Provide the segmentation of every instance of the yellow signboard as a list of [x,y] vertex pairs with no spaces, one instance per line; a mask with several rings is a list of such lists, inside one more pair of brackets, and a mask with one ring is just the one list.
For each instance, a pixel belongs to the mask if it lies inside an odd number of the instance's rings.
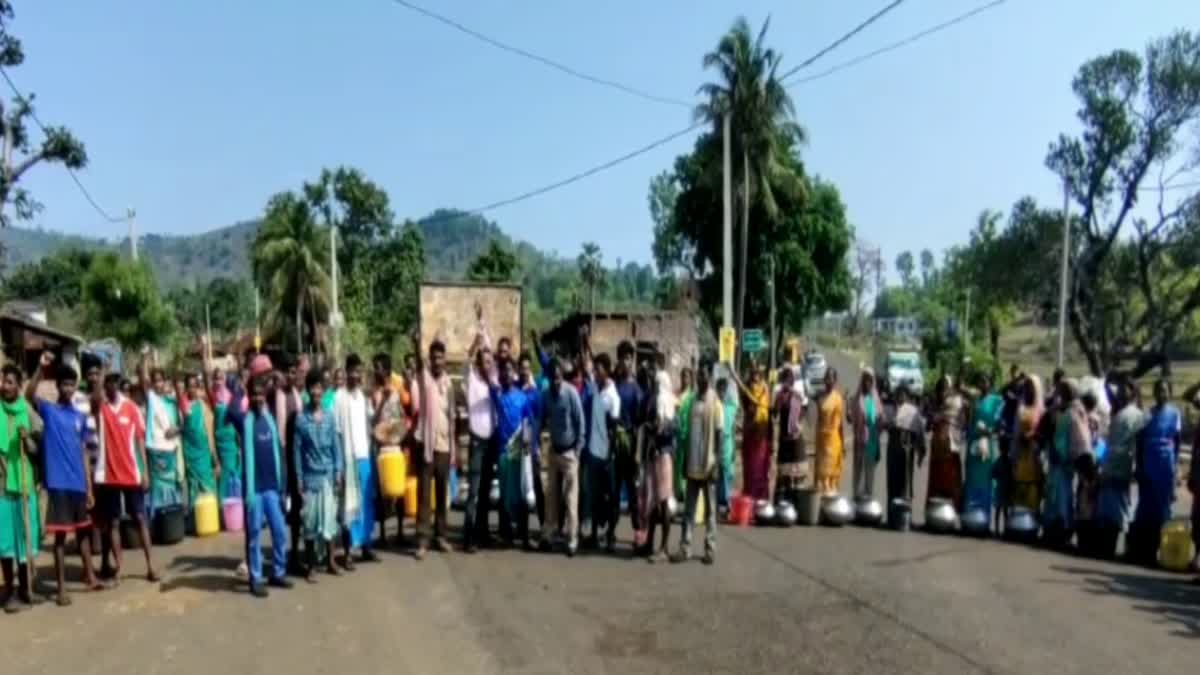
[[736,346],[736,331],[731,327],[724,327],[720,329],[719,342],[719,360],[724,363],[733,363]]

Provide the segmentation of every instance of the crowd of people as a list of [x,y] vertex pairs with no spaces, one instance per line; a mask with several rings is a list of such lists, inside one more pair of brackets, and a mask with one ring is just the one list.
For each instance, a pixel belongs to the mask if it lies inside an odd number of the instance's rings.
[[[1019,508],[1038,517],[1043,542],[1058,549],[1074,545],[1080,552],[1101,557],[1114,557],[1121,535],[1125,534],[1125,554],[1132,562],[1155,564],[1162,530],[1172,515],[1182,447],[1182,415],[1172,402],[1172,387],[1166,379],[1154,382],[1152,402],[1144,403],[1138,383],[1125,376],[1073,379],[1056,370],[1047,393],[1040,378],[1013,366],[1009,382],[997,391],[986,374],[960,386],[944,375],[922,407],[902,388],[896,392],[894,405],[881,405],[871,370],[865,370],[849,414],[855,437],[856,494],[871,495],[881,433],[887,431],[887,499],[912,499],[912,473],[929,459],[928,498],[949,500],[962,514],[980,511],[998,534],[1007,528],[1006,518]],[[1193,538],[1200,549],[1200,506],[1194,503],[1191,515]],[[1185,391],[1182,398],[1200,409],[1200,384]],[[1200,492],[1200,474],[1193,465],[1186,483],[1193,494]],[[1200,556],[1192,566],[1200,568]]]
[[[773,381],[754,365],[745,375],[705,362],[682,370],[674,385],[662,354],[638,352],[631,342],[621,342],[614,355],[593,352],[586,334],[572,359],[550,357],[532,334],[533,352],[515,353],[507,336],[493,344],[480,311],[460,388],[452,385],[443,342],[414,347],[397,373],[388,354],[377,354],[368,366],[353,353],[334,371],[312,368],[307,358],[249,353],[237,374],[208,367],[174,379],[143,355],[135,385],[86,357],[78,370],[45,354],[32,377],[5,365],[0,393],[0,542],[4,610],[17,613],[33,604],[33,567],[44,533],[53,535],[57,603],[71,603],[63,585],[67,536],[77,539],[86,589],[103,590],[119,581],[123,554],[116,526],[124,517],[137,528],[148,580],[158,580],[148,523],[165,508],[191,512],[202,495],[244,505],[245,559],[240,570],[256,598],[293,585],[289,577],[315,582],[318,572],[336,576],[377,560],[376,545],[409,549],[416,559],[451,550],[447,521],[452,471],[465,479],[460,549],[467,554],[492,546],[562,551],[573,557],[581,546],[616,551],[618,522],[626,510],[634,533],[631,550],[653,562],[690,560],[696,523],[706,525],[702,562],[715,563],[718,520],[729,513],[735,493],[735,451],[741,438],[741,495],[752,500],[798,500],[800,490],[838,493],[847,453],[852,457],[854,496],[873,497],[877,467],[884,464],[888,499],[912,500],[914,474],[928,462],[928,498],[948,500],[962,511],[981,510],[1002,532],[1006,515],[1019,506],[1039,515],[1047,543],[1110,555],[1123,531],[1131,559],[1150,563],[1156,556],[1159,532],[1171,514],[1182,422],[1166,381],[1155,384],[1153,402],[1144,408],[1134,382],[1121,378],[1080,382],[1056,373],[1048,396],[1039,378],[1013,369],[1010,382],[998,391],[985,375],[964,386],[944,376],[924,401],[901,387],[882,400],[872,370],[865,368],[854,395],[842,394],[836,369],[828,368],[819,396],[788,366]],[[415,540],[407,540],[404,502],[381,491],[378,458],[404,452],[408,473],[416,478]],[[263,528],[271,535],[273,558],[264,571],[260,542]],[[465,403],[467,448],[459,450],[458,401]],[[669,532],[677,519],[683,531],[673,552]],[[383,541],[387,523],[397,518],[395,540]],[[810,406],[816,406],[814,433],[806,434]],[[498,538],[488,528],[493,508],[498,512]],[[536,514],[540,531],[535,541],[529,521]],[[1184,395],[1200,407],[1197,386]]]

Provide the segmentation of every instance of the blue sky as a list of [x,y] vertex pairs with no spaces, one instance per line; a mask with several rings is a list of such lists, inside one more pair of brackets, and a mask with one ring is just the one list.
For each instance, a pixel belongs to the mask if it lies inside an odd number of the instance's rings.
[[[271,193],[299,186],[325,166],[356,165],[388,191],[399,217],[418,217],[438,207],[474,208],[561,179],[688,126],[688,110],[654,103],[578,80],[492,48],[386,0],[329,2],[276,0],[191,2],[23,0],[11,28],[25,43],[27,62],[10,73],[21,89],[35,92],[42,121],[70,126],[86,143],[92,163],[80,177],[110,213],[136,207],[141,232],[195,233],[258,216]],[[930,38],[793,91],[800,119],[812,138],[804,156],[809,169],[837,183],[860,236],[881,246],[888,263],[904,248],[940,250],[964,239],[981,208],[1006,209],[1024,193],[1057,206],[1062,200],[1054,177],[1042,166],[1047,145],[1059,132],[1076,127],[1070,79],[1084,60],[1119,47],[1135,48],[1178,27],[1200,27],[1200,3],[1193,0],[1009,0],[1004,5]],[[739,12],[756,25],[771,15],[770,42],[794,65],[887,3],[883,0],[582,2],[417,0],[482,32],[592,73],[665,96],[690,100],[707,76],[700,61]],[[485,214],[512,235],[571,256],[589,239],[601,244],[607,262],[650,259],[651,224],[646,199],[648,180],[691,146],[690,135],[565,189]],[[38,167],[26,184],[47,207],[34,223],[48,229],[117,237],[125,225],[103,223],[61,168]],[[820,61],[814,70],[854,57],[967,10],[977,0],[911,0]]]

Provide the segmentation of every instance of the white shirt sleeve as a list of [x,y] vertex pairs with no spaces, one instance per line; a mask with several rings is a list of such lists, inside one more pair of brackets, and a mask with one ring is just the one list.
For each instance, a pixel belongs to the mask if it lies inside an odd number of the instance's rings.
[[609,418],[616,421],[620,416],[621,401],[615,387],[610,385],[603,390],[602,395],[606,402]]

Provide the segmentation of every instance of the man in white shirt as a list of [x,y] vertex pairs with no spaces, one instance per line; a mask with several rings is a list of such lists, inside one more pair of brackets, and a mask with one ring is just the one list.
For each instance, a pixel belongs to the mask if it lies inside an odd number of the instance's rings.
[[480,317],[480,328],[468,352],[469,362],[464,378],[467,405],[469,438],[468,479],[468,498],[466,503],[463,526],[464,552],[473,554],[479,546],[488,544],[488,520],[491,506],[489,496],[492,481],[495,474],[494,465],[498,455],[498,444],[495,438],[496,415],[490,387],[495,386],[494,362],[490,348],[490,340]]
[[[345,549],[359,548],[363,562],[375,562],[379,560],[373,549],[377,479],[372,453],[370,420],[373,416],[369,399],[362,388],[363,364],[358,354],[350,354],[345,361],[347,383],[345,388],[337,393],[335,401],[335,420],[346,461],[346,471],[343,493],[344,530],[343,534]],[[348,559],[347,568],[352,567]]]
[[607,354],[598,354],[589,366],[585,351],[586,386],[591,389],[590,408],[585,411],[587,419],[587,439],[585,447],[585,461],[588,467],[587,475],[591,485],[591,534],[584,546],[594,548],[599,545],[598,533],[602,527],[608,528],[609,535],[613,535],[611,543],[615,545],[615,534],[608,522],[615,510],[613,500],[619,498],[614,489],[614,465],[612,455],[612,437],[615,423],[619,419],[621,402],[615,384],[611,378],[612,361]]

